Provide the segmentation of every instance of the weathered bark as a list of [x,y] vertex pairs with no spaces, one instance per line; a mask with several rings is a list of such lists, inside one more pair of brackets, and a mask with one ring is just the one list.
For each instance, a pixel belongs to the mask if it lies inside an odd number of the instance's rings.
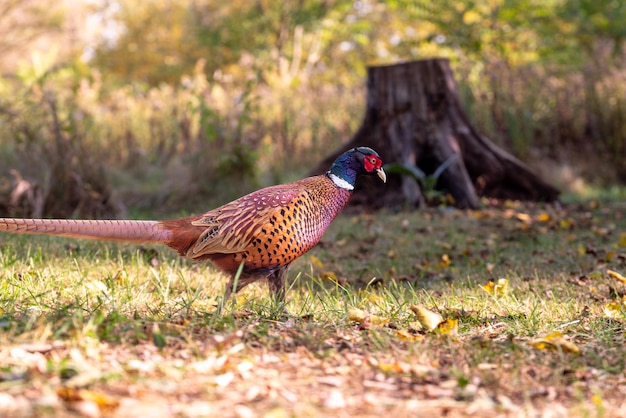
[[[479,207],[479,195],[511,199],[555,201],[558,197],[559,191],[541,179],[519,160],[496,146],[472,127],[461,107],[456,85],[448,61],[444,59],[430,59],[387,66],[368,67],[366,112],[361,126],[351,140],[327,157],[313,172],[320,173],[342,152],[356,146],[369,146],[378,151],[385,162],[395,162],[417,166],[427,174],[431,174],[452,156],[459,156],[439,177],[436,187],[450,194],[458,207]],[[422,192],[416,180],[409,176],[390,175],[389,184],[384,187],[370,184],[355,193],[354,201],[376,207],[407,202],[411,205],[420,206],[425,202]]]

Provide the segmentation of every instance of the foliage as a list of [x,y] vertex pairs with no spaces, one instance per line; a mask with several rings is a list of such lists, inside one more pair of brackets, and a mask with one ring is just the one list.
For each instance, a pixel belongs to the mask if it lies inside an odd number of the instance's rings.
[[[623,18],[625,6],[621,1],[451,0],[434,2],[425,0],[361,1],[338,0],[285,2],[271,0],[216,2],[210,0],[90,2],[87,15],[101,24],[100,37],[77,49],[73,62],[61,54],[44,66],[50,75],[45,88],[55,96],[59,115],[65,117],[81,147],[102,161],[115,189],[127,204],[153,207],[155,203],[189,207],[206,197],[222,202],[251,188],[303,175],[322,154],[346,141],[358,127],[363,109],[365,66],[435,56],[450,58],[455,70],[464,107],[476,129],[537,168],[561,164],[571,173],[573,188],[579,175],[610,183],[626,179],[626,119]],[[36,72],[50,54],[34,54],[18,74],[1,79],[0,99],[4,104],[2,135],[3,184],[7,196],[8,170],[20,161],[14,127],[38,133],[39,143],[54,144],[53,127],[41,127],[49,118],[34,118],[24,110],[44,115],[46,108],[23,75]],[[59,19],[51,7],[49,23]]]
[[[6,96],[0,96],[0,127],[3,138],[10,139],[2,145],[11,152],[7,166],[15,184],[10,194],[7,211],[11,216],[41,217],[45,215],[61,217],[88,216],[111,216],[116,214],[118,209],[111,196],[103,165],[99,163],[87,140],[89,119],[78,107],[74,93],[77,87],[74,69],[64,67],[52,68],[50,57],[40,57],[38,64],[26,69],[19,74],[21,83],[13,86],[7,83],[2,86]],[[5,189],[0,191],[9,194]]]
[[0,71],[7,71],[14,63],[8,63],[7,57],[16,58],[17,52],[44,35],[50,36],[51,34],[61,32],[65,16],[62,9],[55,1],[49,0],[4,0],[0,5],[0,52],[4,57],[3,62],[0,66]]
[[437,168],[435,170],[432,174],[428,175],[417,166],[406,163],[393,163],[385,164],[384,168],[386,173],[393,174],[393,173],[411,177],[419,183],[422,193],[428,202],[432,202],[436,199],[438,199],[438,203],[444,202],[444,194],[436,189],[436,184],[439,178],[447,168],[458,160],[458,154],[453,154]]

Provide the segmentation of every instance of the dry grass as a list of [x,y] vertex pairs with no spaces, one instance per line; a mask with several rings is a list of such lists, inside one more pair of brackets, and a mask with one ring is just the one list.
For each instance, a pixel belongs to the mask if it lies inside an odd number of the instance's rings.
[[[0,239],[0,339],[0,415],[19,416],[243,416],[442,416],[623,416],[626,411],[624,308],[609,319],[604,307],[624,294],[624,285],[606,275],[607,269],[626,273],[626,208],[623,203],[592,202],[560,208],[511,204],[474,212],[439,210],[395,214],[345,215],[332,225],[322,244],[294,264],[288,305],[289,319],[269,300],[265,286],[253,286],[233,301],[222,317],[214,314],[225,279],[206,266],[178,259],[168,250],[90,242],[3,235]],[[459,323],[452,335],[427,331],[409,308],[419,304]],[[567,346],[557,345],[555,350],[534,349],[532,341],[558,330],[581,351],[577,354],[567,352]],[[481,287],[498,278],[509,279],[506,293],[491,295]],[[348,312],[355,307],[372,316],[351,322]]]

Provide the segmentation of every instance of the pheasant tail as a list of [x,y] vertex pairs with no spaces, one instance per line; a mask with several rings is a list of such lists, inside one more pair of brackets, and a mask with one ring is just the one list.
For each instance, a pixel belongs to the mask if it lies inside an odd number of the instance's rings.
[[134,242],[168,243],[172,238],[172,231],[163,227],[160,221],[111,220],[75,220],[53,219],[20,219],[0,218],[0,231],[24,234],[40,234],[79,238]]

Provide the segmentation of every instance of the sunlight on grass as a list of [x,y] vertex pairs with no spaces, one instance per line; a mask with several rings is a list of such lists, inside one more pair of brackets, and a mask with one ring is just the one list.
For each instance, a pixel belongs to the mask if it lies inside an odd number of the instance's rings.
[[[226,405],[234,394],[256,400],[259,412],[269,413],[278,406],[290,414],[330,412],[334,402],[352,410],[385,411],[415,411],[430,408],[435,415],[451,405],[459,411],[478,410],[487,414],[495,409],[527,414],[555,401],[564,411],[585,411],[593,416],[599,408],[620,407],[616,395],[626,360],[623,351],[626,332],[620,314],[624,284],[615,278],[626,274],[625,211],[623,204],[578,203],[567,208],[507,203],[505,207],[470,211],[431,210],[406,214],[346,215],[333,224],[319,246],[293,264],[286,308],[272,301],[265,283],[255,283],[226,303],[223,315],[215,314],[227,279],[207,264],[187,262],[165,248],[36,237],[0,235],[0,319],[1,339],[0,386],[23,411],[53,416],[92,405],[102,412],[149,414],[151,405],[181,405],[177,399],[197,392],[213,404]],[[416,313],[416,306],[437,316],[437,324],[429,326]],[[606,315],[607,306],[617,306],[611,318]],[[25,398],[27,389],[39,396]]]

